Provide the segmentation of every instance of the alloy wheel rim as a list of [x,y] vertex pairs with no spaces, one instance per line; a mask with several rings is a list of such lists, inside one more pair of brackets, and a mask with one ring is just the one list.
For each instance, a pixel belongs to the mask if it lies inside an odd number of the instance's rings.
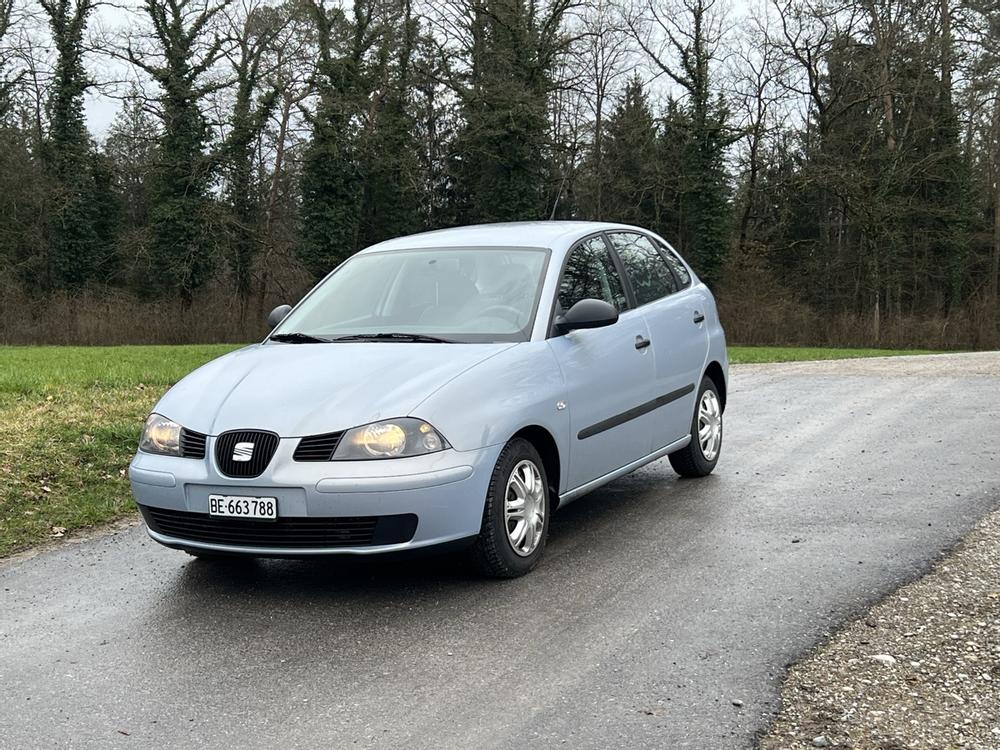
[[515,466],[508,479],[506,488],[504,505],[505,523],[509,543],[516,554],[523,557],[531,555],[541,542],[545,518],[545,500],[544,487],[539,469],[532,461],[522,460]]
[[717,396],[713,390],[706,390],[702,395],[699,403],[698,418],[698,440],[702,454],[707,461],[713,461],[719,454],[722,438],[722,418],[720,404]]

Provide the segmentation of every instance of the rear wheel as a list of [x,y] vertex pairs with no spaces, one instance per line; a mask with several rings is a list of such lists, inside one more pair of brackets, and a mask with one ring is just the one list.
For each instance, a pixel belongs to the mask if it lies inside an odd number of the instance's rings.
[[669,455],[670,462],[675,471],[683,477],[693,478],[706,476],[713,471],[721,453],[723,431],[722,410],[721,403],[715,383],[708,375],[701,381],[691,428],[691,440],[686,447]]
[[490,481],[485,504],[481,530],[471,552],[474,563],[483,574],[497,578],[511,578],[524,575],[537,565],[545,546],[548,529],[550,501],[548,485],[543,463],[532,443],[516,437],[506,445],[500,455]]

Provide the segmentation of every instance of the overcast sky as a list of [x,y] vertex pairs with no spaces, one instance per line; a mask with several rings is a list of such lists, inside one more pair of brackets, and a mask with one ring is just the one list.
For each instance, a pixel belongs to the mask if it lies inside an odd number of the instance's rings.
[[[89,27],[89,33],[92,39],[105,39],[112,35],[124,33],[126,29],[137,22],[137,14],[122,7],[99,4]],[[110,95],[105,95],[101,89],[91,89],[87,94],[85,100],[85,109],[90,130],[98,140],[102,139],[120,106],[119,100]],[[88,70],[95,80],[102,84],[112,81],[131,80],[135,76],[129,65],[115,60],[104,54],[93,54],[87,60]],[[127,84],[116,86],[107,86],[106,88],[127,89]],[[126,0],[125,4],[135,8],[133,0]]]

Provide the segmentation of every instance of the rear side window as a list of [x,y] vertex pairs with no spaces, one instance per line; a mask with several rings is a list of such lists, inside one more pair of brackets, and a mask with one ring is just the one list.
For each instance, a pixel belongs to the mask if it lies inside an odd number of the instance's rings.
[[673,250],[666,246],[661,244],[663,254],[676,277],[679,281],[682,289],[688,287],[691,283],[691,277],[689,272],[686,267]]
[[589,298],[604,300],[620,311],[626,309],[626,300],[622,283],[603,238],[597,236],[584,241],[572,251],[566,263],[559,289],[558,302],[563,312],[567,311],[578,301]]
[[621,259],[628,277],[631,282],[638,306],[646,304],[678,291],[677,284],[666,262],[650,239],[643,235],[623,232],[608,234],[612,244]]

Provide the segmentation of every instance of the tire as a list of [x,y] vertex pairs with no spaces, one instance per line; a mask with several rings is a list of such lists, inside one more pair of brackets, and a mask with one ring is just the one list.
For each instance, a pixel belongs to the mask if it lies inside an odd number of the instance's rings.
[[[543,463],[537,451],[531,443],[521,438],[515,438],[508,442],[499,456],[488,487],[480,533],[470,552],[473,563],[483,575],[494,578],[514,578],[526,574],[537,565],[544,551],[549,526],[550,502],[548,483]],[[522,508],[521,513],[532,517],[530,521],[524,520],[520,549],[515,549],[515,539],[519,529],[517,513],[518,499]],[[522,492],[513,478],[516,471],[523,489],[527,492],[526,499],[521,500]],[[513,506],[510,510],[514,515],[508,520],[508,496]],[[533,477],[530,488],[525,477]]]
[[[721,401],[714,381],[706,375],[702,380],[695,403],[695,407],[691,427],[691,440],[686,447],[669,455],[670,464],[680,476],[688,478],[697,478],[706,476],[714,470],[721,454],[723,430]],[[717,426],[717,437],[708,442],[709,452],[707,457],[699,434],[704,416],[705,425],[711,427],[713,418]],[[714,416],[711,406],[714,402]],[[710,448],[715,445],[714,453]],[[707,407],[707,412],[703,410],[703,406]]]

